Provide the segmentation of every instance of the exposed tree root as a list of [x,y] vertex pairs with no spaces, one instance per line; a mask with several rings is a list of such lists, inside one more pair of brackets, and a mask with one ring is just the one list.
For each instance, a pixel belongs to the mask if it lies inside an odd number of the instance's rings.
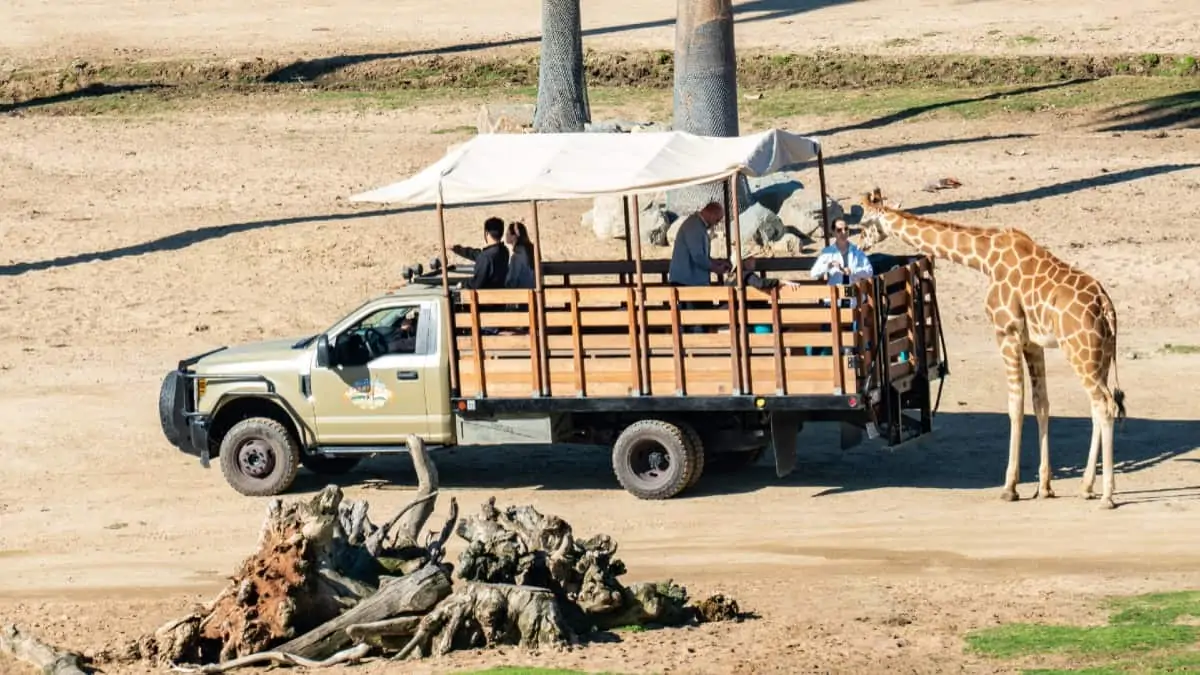
[[554,594],[546,589],[503,584],[470,583],[444,601],[422,619],[412,640],[397,654],[396,659],[404,659],[415,653],[421,656],[443,655],[454,649],[483,647],[505,644],[519,645],[528,648],[554,648],[576,643],[577,639],[562,615]]
[[[490,498],[478,514],[459,521],[457,501],[450,499],[449,517],[438,533],[421,533],[436,505],[438,474],[420,438],[408,439],[419,482],[416,499],[379,527],[370,522],[367,502],[346,501],[338,487],[330,485],[309,500],[270,502],[256,553],[245,560],[226,588],[213,601],[124,647],[102,651],[98,661],[152,660],[188,673],[220,673],[249,666],[276,664],[315,668],[360,661],[377,651],[401,659],[504,644],[536,649],[560,648],[577,643],[588,632],[635,624],[672,625],[738,618],[737,604],[717,595],[692,608],[685,589],[673,583],[641,583],[626,587],[618,579],[626,570],[612,538],[603,534],[577,541],[568,522],[525,505],[498,509]],[[456,575],[467,583],[453,589],[453,567],[443,561],[447,540],[453,533],[467,541]]]
[[29,663],[40,669],[46,675],[86,675],[80,665],[81,657],[76,653],[57,649],[29,634],[22,631],[15,625],[0,626],[0,653],[6,654],[18,660]]

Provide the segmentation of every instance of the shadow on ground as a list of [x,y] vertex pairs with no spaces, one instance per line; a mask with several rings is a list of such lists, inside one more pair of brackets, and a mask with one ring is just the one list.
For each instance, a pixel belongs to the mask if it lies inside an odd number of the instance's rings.
[[1032,189],[989,197],[955,201],[911,208],[909,212],[918,215],[932,215],[986,208],[1001,205],[1019,204],[1034,200],[1060,196],[1098,187],[1103,187],[1185,170],[1200,168],[1200,162],[1186,164],[1165,164],[1113,172],[1106,172],[1096,176],[1056,183]]
[[854,131],[873,129],[883,127],[913,118],[931,111],[962,105],[1000,99],[1068,87],[1091,82],[1089,79],[1077,78],[1059,82],[994,92],[983,95],[915,106],[873,119],[847,125],[812,132],[811,135],[819,137]]
[[1177,129],[1200,129],[1200,90],[1153,98],[1108,108],[1102,113],[1104,120],[1098,130],[1105,132]]
[[[753,466],[734,473],[706,473],[695,489],[675,499],[754,492],[772,486],[819,488],[814,497],[893,487],[936,489],[994,490],[999,495],[1006,466],[1009,423],[1006,413],[941,413],[935,420],[935,435],[892,451],[868,441],[844,453],[838,449],[838,427],[827,424],[812,425],[801,432],[798,450],[801,460],[793,475],[777,479],[769,451]],[[442,488],[483,489],[532,488],[550,490],[610,490],[620,493],[607,449],[587,446],[523,446],[515,447],[466,447],[433,451]],[[1116,472],[1121,475],[1141,471],[1165,462],[1200,461],[1183,455],[1200,449],[1200,420],[1169,420],[1130,418],[1115,434]],[[1056,492],[1063,496],[1076,494],[1091,436],[1091,417],[1053,417],[1049,428]],[[408,456],[367,459],[354,471],[342,477],[317,476],[303,470],[293,489],[304,492],[315,491],[332,481],[341,485],[374,486],[380,489],[411,490],[416,481]],[[1023,430],[1021,469],[1025,497],[1032,496],[1029,482],[1037,480],[1037,421],[1027,414]],[[1200,483],[1136,492],[1121,492],[1118,475],[1118,502],[1137,502],[1200,497]]]
[[8,103],[0,103],[0,114],[10,113],[32,108],[68,102],[82,99],[149,90],[169,89],[171,85],[155,84],[133,84],[111,85],[100,83],[94,83],[85,87],[64,93],[33,98],[23,101]]
[[[265,78],[265,82],[280,83],[311,81],[330,74],[347,67],[375,61],[424,56],[449,55],[506,47],[537,44],[541,41],[541,34],[494,41],[485,41],[403,52],[387,52],[337,56],[297,61],[271,73]],[[752,0],[734,4],[734,21],[741,24],[762,21],[772,21],[784,19],[806,12],[847,3],[852,0]],[[585,38],[675,25],[675,17],[658,20],[582,30]],[[537,6],[530,4],[531,11],[538,11]],[[754,16],[745,16],[750,13],[760,13]]]

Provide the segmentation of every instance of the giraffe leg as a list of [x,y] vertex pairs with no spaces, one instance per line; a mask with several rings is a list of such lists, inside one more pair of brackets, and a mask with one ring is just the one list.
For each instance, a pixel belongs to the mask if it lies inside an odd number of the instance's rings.
[[1096,466],[1099,456],[1101,441],[1101,424],[1097,423],[1094,414],[1091,440],[1086,464],[1083,472],[1080,495],[1084,499],[1094,499],[1096,496],[1094,492],[1094,486],[1096,471]]
[[1041,499],[1055,498],[1055,495],[1051,487],[1051,469],[1048,437],[1049,407],[1047,389],[1044,348],[1031,343],[1024,348],[1024,356],[1029,375],[1033,409],[1037,420],[1040,456],[1039,471],[1039,482],[1035,497]]
[[1004,487],[1001,497],[1004,501],[1019,501],[1019,496],[1016,489],[1019,478],[1019,471],[1021,432],[1024,410],[1024,373],[1022,368],[1023,352],[1018,338],[1014,335],[1002,334],[1000,338],[1002,356],[1005,363],[1008,386],[1008,409],[1010,420],[1010,433],[1009,454]]

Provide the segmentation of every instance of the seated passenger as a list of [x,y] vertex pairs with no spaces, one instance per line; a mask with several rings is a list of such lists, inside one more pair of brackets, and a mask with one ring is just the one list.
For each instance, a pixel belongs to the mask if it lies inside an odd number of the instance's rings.
[[504,243],[509,252],[508,269],[504,287],[518,289],[535,289],[535,277],[533,268],[534,256],[533,245],[528,235],[525,225],[519,221],[508,224],[504,239]]
[[415,352],[417,333],[417,326],[418,310],[414,309],[408,312],[398,321],[392,324],[390,332],[387,337],[389,354],[411,354]]
[[450,248],[455,254],[473,261],[475,265],[473,278],[463,283],[464,288],[479,290],[484,289],[503,289],[508,275],[509,251],[502,241],[505,233],[504,221],[494,216],[488,218],[484,224],[484,248],[480,249],[455,245]]

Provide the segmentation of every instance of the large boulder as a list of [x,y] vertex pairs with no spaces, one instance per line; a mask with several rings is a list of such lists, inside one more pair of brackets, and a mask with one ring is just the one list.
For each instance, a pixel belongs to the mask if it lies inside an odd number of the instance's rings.
[[784,224],[779,215],[761,203],[753,203],[739,214],[739,224],[743,246],[768,246],[783,237],[785,233]]
[[[800,232],[815,238],[822,234],[822,219],[820,195],[817,191],[797,190],[783,200],[778,213],[784,224],[795,228]],[[835,199],[827,196],[826,201],[829,223],[845,215],[842,207]]]
[[[581,225],[592,230],[596,237],[602,240],[623,239],[625,235],[625,222],[623,197],[617,195],[604,195],[594,198],[592,209],[582,215]],[[662,240],[667,228],[667,217],[658,194],[639,194],[638,198],[639,206],[639,226],[642,242],[646,244],[654,243],[655,239]]]

